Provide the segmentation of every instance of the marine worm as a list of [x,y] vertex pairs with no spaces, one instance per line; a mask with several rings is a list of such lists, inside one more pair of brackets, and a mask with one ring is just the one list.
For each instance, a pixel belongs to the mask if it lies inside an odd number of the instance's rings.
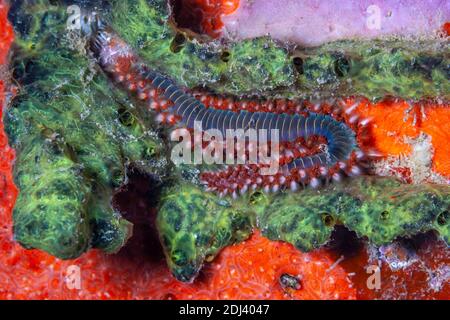
[[[278,129],[280,142],[294,142],[299,138],[307,139],[313,136],[323,136],[327,142],[327,147],[319,152],[294,158],[282,167],[283,172],[289,172],[294,169],[298,171],[319,167],[322,171],[349,160],[350,156],[357,148],[355,134],[351,128],[329,115],[310,112],[306,114],[293,114],[266,112],[251,112],[244,110],[235,111],[216,109],[208,107],[168,77],[144,64],[131,48],[112,31],[104,26],[100,26],[94,36],[91,42],[91,48],[103,70],[124,86],[129,91],[134,92],[142,100],[148,103],[151,109],[159,110],[167,122],[174,124],[177,119],[180,125],[193,129],[195,121],[200,121],[203,130],[218,129],[224,137],[227,129],[235,130],[252,128],[257,130],[266,129],[268,141],[271,129]],[[313,179],[311,184],[315,185],[317,181]],[[254,183],[247,181],[245,185]],[[238,186],[243,190],[243,184]]]

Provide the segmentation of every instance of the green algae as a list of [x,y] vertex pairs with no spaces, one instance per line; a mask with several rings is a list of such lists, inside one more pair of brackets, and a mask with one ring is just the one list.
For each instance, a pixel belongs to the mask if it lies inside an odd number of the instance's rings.
[[389,243],[399,237],[410,237],[423,232],[434,230],[438,232],[441,238],[449,244],[449,237],[448,214],[450,207],[450,186],[429,184],[413,185],[403,184],[394,178],[378,177],[358,177],[343,183],[329,186],[319,190],[307,189],[297,193],[284,193],[275,196],[268,206],[257,215],[258,226],[266,237],[275,240],[283,240],[293,244],[302,251],[307,251],[319,247],[327,242],[335,224],[342,224],[350,230],[355,231],[359,237],[364,237],[377,246]]
[[[158,0],[152,1],[138,0],[136,1],[112,1],[113,6],[109,22],[113,29],[129,44],[136,49],[140,56],[150,65],[172,77],[181,84],[192,87],[204,84],[219,91],[237,94],[253,91],[268,91],[287,84],[292,84],[294,80],[293,68],[290,64],[286,49],[277,45],[268,38],[235,43],[225,47],[219,47],[216,43],[206,44],[188,40],[181,49],[174,53],[172,47],[172,43],[178,33],[168,24],[169,18],[167,2]],[[228,59],[223,59],[225,53]]]
[[355,231],[360,236],[366,237],[373,243],[377,245],[386,244],[398,237],[410,237],[416,234],[432,230],[438,231],[441,238],[449,244],[448,221],[440,221],[439,216],[450,209],[450,186],[443,185],[425,184],[416,185],[404,184],[392,178],[378,178],[372,177],[354,179],[345,187],[345,197],[338,200],[336,210],[331,210],[332,214],[348,228]]
[[416,100],[439,97],[447,99],[450,91],[449,73],[450,69],[449,50],[447,43],[429,42],[416,43],[398,40],[378,41],[362,42],[341,41],[327,44],[317,48],[299,50],[295,55],[303,59],[303,73],[299,75],[302,88],[311,92],[315,89],[337,92],[341,95],[362,95],[373,100],[377,100],[386,96],[395,96],[401,98]]
[[279,44],[267,37],[253,39],[230,43],[220,43],[216,41],[201,43],[195,39],[183,41],[183,45],[173,51],[173,42],[181,36],[170,23],[167,1],[161,0],[135,0],[121,1],[117,0],[112,2],[112,9],[108,21],[126,42],[130,44],[147,63],[187,87],[196,87],[205,86],[218,93],[241,96],[259,94],[279,96],[287,98],[299,98],[347,96],[352,95],[364,96],[372,100],[377,100],[387,96],[416,100],[431,98],[449,99],[450,85],[450,53],[448,42],[443,40],[413,42],[405,40],[349,41],[338,41],[315,48],[297,48]]
[[342,225],[376,246],[387,244],[400,237],[411,237],[420,233],[434,230],[438,232],[441,238],[449,245],[449,234],[450,186],[428,184],[416,185],[406,185],[393,178],[383,177],[358,177],[340,184],[331,185],[319,190],[307,189],[297,192],[281,192],[277,194],[267,194],[257,190],[234,201],[221,199],[212,194],[202,192],[196,185],[184,184],[168,189],[161,200],[157,225],[167,257],[168,265],[175,276],[182,281],[191,281],[206,260],[212,259],[224,247],[245,239],[253,228],[259,228],[265,237],[290,243],[300,250],[306,252],[320,247],[328,242],[336,224]]
[[252,214],[244,208],[234,205],[230,201],[217,198],[214,194],[206,193],[195,185],[184,183],[168,189],[162,197],[157,220],[157,225],[165,251],[169,267],[176,278],[182,281],[192,281],[199,271],[205,260],[212,260],[222,248],[245,239],[249,236],[252,230]]
[[263,235],[272,240],[281,240],[292,244],[301,251],[310,251],[321,246],[329,240],[333,228],[332,224],[327,223],[326,216],[329,214],[319,208],[316,201],[308,201],[307,198],[300,202],[298,197],[293,194],[288,194],[290,195],[275,197],[263,213],[257,216],[258,222],[258,228],[260,228]]
[[106,76],[93,68],[93,64],[81,48],[72,48],[65,29],[52,26],[65,26],[67,16],[63,7],[49,6],[47,11],[39,10],[43,5],[42,1],[29,4],[23,8],[21,14],[33,13],[31,25],[24,33],[18,32],[12,64],[15,79],[21,83],[20,93],[5,114],[6,131],[17,154],[14,172],[15,181],[20,190],[14,210],[14,233],[16,240],[28,248],[40,248],[60,258],[75,258],[91,247],[99,248],[110,253],[118,251],[132,234],[132,226],[111,205],[111,199],[115,189],[124,183],[127,166],[135,166],[145,172],[164,175],[162,144],[152,130],[152,119],[147,113],[135,107],[122,93],[113,91]]

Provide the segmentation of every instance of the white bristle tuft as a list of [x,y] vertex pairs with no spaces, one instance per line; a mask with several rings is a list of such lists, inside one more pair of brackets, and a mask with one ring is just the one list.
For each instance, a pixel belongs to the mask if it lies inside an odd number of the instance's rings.
[[363,151],[359,150],[358,150],[355,152],[357,159],[360,159],[364,158],[365,154]]
[[350,114],[355,110],[358,105],[358,103],[354,103],[354,104],[347,108],[345,111],[346,114]]
[[335,173],[332,175],[332,179],[336,182],[340,182],[342,178],[341,174],[337,173]]
[[290,186],[290,190],[294,192],[298,190],[298,183],[295,181],[291,181]]
[[371,151],[370,149],[367,153],[368,156],[371,157],[382,157],[383,155],[379,152],[373,149]]
[[320,182],[317,178],[313,177],[315,178],[312,178],[310,182],[310,186],[314,189],[318,188],[320,184]]
[[351,169],[351,173],[354,175],[360,175],[361,173],[361,169],[357,166],[352,166]]
[[359,116],[357,115],[352,115],[354,116],[350,117],[349,122],[353,124],[354,123],[358,120]]
[[361,126],[365,126],[369,124],[370,123],[372,119],[370,118],[364,118],[366,119],[362,119],[359,123]]
[[167,121],[170,123],[174,122],[175,120],[175,116],[173,114],[169,114],[167,117]]
[[138,97],[140,100],[146,100],[148,96],[144,91],[140,91],[142,92],[139,92]]
[[306,178],[307,175],[305,170],[301,169],[300,171],[299,169],[299,174],[302,179]]
[[285,153],[285,156],[289,158],[293,158],[294,157],[294,153],[291,151],[293,150],[287,149]]
[[161,123],[163,123],[165,119],[165,118],[164,114],[160,113],[156,116],[156,119],[155,117],[156,122]]
[[159,108],[159,104],[155,101],[153,101],[155,100],[151,101],[149,105],[150,109],[155,110],[157,110]]

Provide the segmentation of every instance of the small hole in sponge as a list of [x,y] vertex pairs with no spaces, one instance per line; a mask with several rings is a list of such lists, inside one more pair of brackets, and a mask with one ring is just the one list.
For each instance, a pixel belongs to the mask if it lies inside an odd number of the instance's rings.
[[170,46],[170,49],[173,53],[177,53],[181,51],[185,44],[186,40],[185,36],[181,33],[177,33],[173,39]]
[[304,63],[302,58],[297,56],[292,59],[292,61],[295,69],[299,74],[303,74],[304,73],[303,66]]
[[220,57],[221,60],[226,63],[227,62],[230,60],[231,54],[229,51],[223,51]]
[[350,69],[350,63],[348,59],[344,57],[340,57],[336,59],[334,66],[335,72],[338,77],[343,77],[345,76],[349,73]]
[[123,125],[127,126],[131,126],[134,122],[134,115],[124,108],[120,108],[118,111],[119,116],[119,120]]
[[280,277],[279,280],[281,287],[286,290],[287,289],[289,289],[298,290],[302,288],[301,282],[299,278],[299,277],[294,276],[287,273],[283,273]]
[[440,214],[439,215],[437,219],[438,224],[442,226],[447,225],[445,224],[449,221],[448,220],[450,213],[447,209]]
[[258,191],[256,191],[250,195],[249,199],[249,203],[253,205],[254,204],[255,204],[264,196],[262,192]]
[[321,217],[323,222],[327,227],[331,227],[334,226],[335,222],[335,221],[332,215],[328,213],[322,213],[322,215]]
[[382,211],[380,215],[381,219],[383,220],[387,220],[389,217],[389,212],[385,210],[386,211]]

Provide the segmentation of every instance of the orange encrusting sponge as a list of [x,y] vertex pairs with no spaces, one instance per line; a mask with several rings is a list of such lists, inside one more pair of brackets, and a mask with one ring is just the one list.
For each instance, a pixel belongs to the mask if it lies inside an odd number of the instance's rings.
[[200,34],[205,34],[213,38],[220,36],[220,31],[223,27],[223,23],[221,19],[222,16],[230,14],[236,11],[239,5],[239,0],[173,0],[172,4],[174,7],[174,15],[179,27],[189,29]]
[[404,137],[417,137],[419,133],[419,129],[413,125],[413,117],[409,116],[407,112],[409,107],[407,103],[401,100],[397,102],[387,101],[373,104],[366,102],[361,103],[357,109],[357,113],[372,120],[371,125],[371,133],[374,146],[377,150],[385,155],[394,155],[409,154],[411,150],[410,145],[404,141]]
[[[356,290],[342,267],[335,265],[329,254],[322,250],[311,253],[301,253],[290,244],[268,240],[256,232],[245,242],[225,248],[213,262],[205,265],[200,274],[192,284],[179,282],[170,275],[166,268],[157,268],[146,272],[149,279],[153,279],[140,287],[140,296],[153,299],[197,299],[201,300],[212,299],[299,299],[303,300],[314,299],[356,299]],[[142,278],[138,274],[136,278]]]
[[0,36],[0,65],[5,63],[5,61],[9,48],[10,45],[13,40],[14,36],[13,35],[13,29],[11,25],[9,23],[7,19],[7,15],[8,11],[6,5],[0,0],[0,31],[1,29]]
[[[362,117],[371,119],[370,126],[372,143],[374,148],[385,156],[394,156],[409,155],[411,152],[411,146],[407,140],[410,139],[415,139],[422,133],[430,136],[434,152],[432,169],[438,173],[446,177],[450,177],[450,106],[448,103],[440,104],[429,102],[421,102],[411,105],[402,100],[391,100],[387,99],[377,103],[371,103],[363,100],[357,107],[356,112]],[[352,99],[347,99],[348,103],[354,103]]]
[[443,26],[442,28],[446,36],[450,36],[450,22],[446,22]]
[[450,177],[450,106],[447,105],[443,106],[437,106],[433,108],[429,108],[425,110],[426,119],[422,122],[422,131],[431,136],[432,142],[434,148],[433,163],[433,170],[447,177]]
[[[311,253],[302,253],[289,244],[276,241],[271,241],[261,236],[259,232],[255,232],[248,240],[240,244],[228,247],[223,250],[215,261],[205,268],[203,277],[206,281],[193,296],[193,298],[240,299],[299,299],[303,300],[316,299],[355,299],[357,293],[342,266],[335,265],[329,254],[323,250],[318,250]],[[188,298],[185,296],[174,292],[175,298]]]

